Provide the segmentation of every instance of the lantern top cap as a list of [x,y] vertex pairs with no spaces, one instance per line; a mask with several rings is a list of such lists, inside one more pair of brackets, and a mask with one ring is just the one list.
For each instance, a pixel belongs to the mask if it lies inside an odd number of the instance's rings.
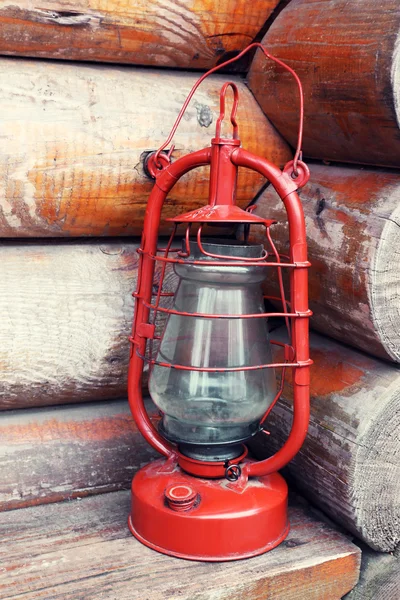
[[207,205],[200,208],[165,220],[176,223],[232,223],[255,224],[263,225],[268,227],[275,223],[275,220],[264,219],[256,215],[252,214],[252,212],[246,211],[235,205]]

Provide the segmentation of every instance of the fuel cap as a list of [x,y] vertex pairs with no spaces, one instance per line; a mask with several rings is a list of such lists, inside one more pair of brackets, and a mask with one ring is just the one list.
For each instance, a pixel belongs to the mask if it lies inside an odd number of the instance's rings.
[[188,511],[193,507],[198,497],[198,491],[190,485],[185,483],[176,483],[167,487],[165,491],[165,498],[170,509],[177,511]]

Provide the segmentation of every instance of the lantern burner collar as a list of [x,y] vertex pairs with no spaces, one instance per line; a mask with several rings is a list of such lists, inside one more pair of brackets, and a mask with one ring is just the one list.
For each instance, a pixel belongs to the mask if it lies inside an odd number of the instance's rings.
[[[158,430],[163,437],[177,445],[180,453],[186,457],[203,462],[222,462],[237,459],[242,456],[245,448],[242,442],[246,442],[260,431],[259,422],[258,420],[246,427],[230,427],[231,438],[229,442],[218,442],[218,437],[213,445],[208,442],[200,442],[188,443],[186,437],[185,441],[180,440],[178,434],[173,436],[165,430],[162,419],[158,426]],[[215,428],[204,426],[196,426],[196,435],[200,438],[209,439],[210,435],[210,431],[218,435],[219,431]],[[191,433],[190,428],[186,436]],[[164,416],[169,423],[168,419]]]
[[241,443],[236,444],[214,445],[204,445],[196,444],[180,443],[178,446],[178,450],[185,456],[200,461],[215,462],[230,461],[234,459],[238,459],[244,452],[244,447]]

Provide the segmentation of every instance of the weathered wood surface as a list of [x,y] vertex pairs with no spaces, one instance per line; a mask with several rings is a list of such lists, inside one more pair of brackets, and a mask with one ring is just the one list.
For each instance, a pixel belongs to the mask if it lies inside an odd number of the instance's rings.
[[[0,243],[1,284],[0,293],[0,409],[49,405],[125,397],[129,354],[129,340],[133,317],[134,302],[131,294],[136,288],[138,261],[137,248],[139,242],[107,240],[102,243],[98,241],[60,242],[51,244],[4,241]],[[171,271],[165,278],[165,290],[173,289],[176,281]],[[164,321],[160,316],[159,325]]]
[[[372,0],[310,0],[292,0],[286,9],[280,14],[264,37],[263,42],[270,52],[294,67],[303,84],[305,96],[304,151],[306,156],[323,159],[388,166],[400,166],[400,14],[398,0],[387,0],[383,3]],[[291,144],[295,144],[298,125],[298,100],[293,78],[257,54],[249,73],[250,87],[266,113],[281,133]]]
[[[129,411],[127,400],[118,400],[67,406],[10,411],[0,414],[0,511],[48,503],[123,489],[129,489],[134,472],[157,456],[138,431]],[[156,408],[149,402],[150,415],[156,416]]]
[[[148,151],[156,150],[167,136],[188,93],[197,76],[192,74],[123,67],[74,64],[4,58],[0,60],[0,99],[2,146],[0,158],[0,237],[39,237],[113,235],[141,235],[145,207],[154,181],[145,176],[142,162]],[[176,149],[175,158],[209,145],[214,134],[216,117],[219,113],[219,89],[226,80],[222,75],[206,81],[195,96],[175,137]],[[242,142],[245,147],[279,164],[285,163],[291,156],[288,146],[265,117],[251,93],[240,79],[236,78],[241,97],[238,114]],[[163,217],[173,216],[204,204],[208,198],[208,168],[203,168],[188,174],[175,186],[165,207]],[[243,169],[238,181],[238,203],[246,206],[262,185],[263,177]],[[163,229],[170,232],[170,225],[163,224]]]
[[344,597],[344,600],[398,600],[400,597],[400,561],[398,556],[389,555],[375,552],[367,547],[362,547],[361,569],[360,574],[360,581],[351,592]]
[[[309,272],[309,288],[310,306],[314,313],[310,323],[313,328],[377,356],[399,362],[400,354],[400,173],[393,172],[318,165],[311,165],[311,180],[300,192],[305,214],[309,256],[312,266]],[[286,222],[286,215],[282,202],[270,186],[259,199],[256,214]],[[280,251],[287,252],[287,227],[279,223],[273,227],[272,231]],[[277,281],[271,277],[266,284],[267,292],[277,293]]]
[[[400,369],[396,366],[385,363],[313,333],[311,337],[310,354],[315,363],[311,368],[311,416],[308,434],[302,448],[287,468],[287,474],[303,494],[338,522],[376,550],[387,552],[394,550],[400,541],[400,440],[398,434],[400,423]],[[288,435],[292,421],[292,385],[289,377],[286,383],[282,399],[273,410],[266,425],[272,435],[259,437],[252,445],[253,452],[260,458],[281,446]],[[279,339],[279,332],[273,331],[273,339]]]
[[318,521],[301,506],[295,505],[290,509],[291,531],[286,541],[274,550],[261,556],[231,563],[206,563],[187,561],[162,555],[143,546],[130,534],[127,526],[130,498],[129,492],[119,492],[70,502],[31,508],[0,514],[1,547],[0,598],[80,600],[97,598],[127,600],[259,600],[267,598],[278,600],[338,600],[356,584],[359,572],[360,550],[345,537],[327,525]]
[[250,3],[245,0],[225,0],[213,3],[209,0],[183,1],[154,0],[146,3],[120,0],[109,0],[105,2],[98,0],[42,0],[39,4],[30,0],[1,1],[0,16],[0,54],[106,62],[129,63],[141,65],[207,69],[237,53],[252,41],[280,0],[256,0]]

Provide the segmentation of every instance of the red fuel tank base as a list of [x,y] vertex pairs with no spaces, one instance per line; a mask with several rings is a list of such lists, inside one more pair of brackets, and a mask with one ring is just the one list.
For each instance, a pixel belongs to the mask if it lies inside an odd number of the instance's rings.
[[289,531],[287,508],[288,489],[285,481],[278,473],[256,478],[251,478],[245,483],[229,482],[225,479],[213,480],[194,477],[187,474],[177,466],[171,472],[163,458],[141,469],[134,478],[132,484],[132,506],[129,521],[129,527],[133,535],[146,546],[165,554],[191,560],[206,561],[229,561],[247,558],[267,552],[281,543],[286,537]]

